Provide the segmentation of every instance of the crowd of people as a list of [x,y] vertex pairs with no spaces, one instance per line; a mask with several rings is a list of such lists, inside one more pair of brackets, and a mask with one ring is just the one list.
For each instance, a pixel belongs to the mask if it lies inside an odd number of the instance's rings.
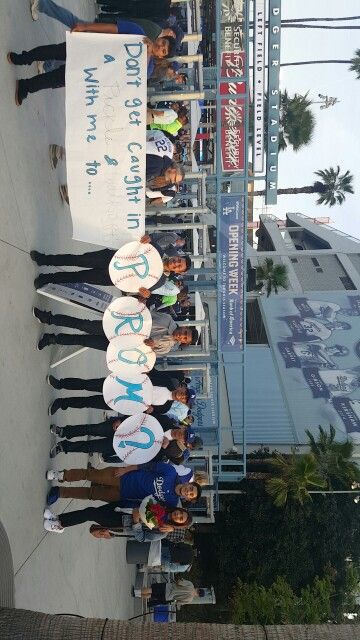
[[[60,453],[83,452],[89,454],[99,453],[106,466],[47,471],[47,479],[54,483],[48,494],[44,518],[45,531],[62,534],[67,528],[86,522],[91,522],[90,532],[95,538],[110,539],[125,531],[139,542],[163,541],[161,563],[170,570],[180,574],[190,569],[194,557],[191,514],[188,507],[200,501],[202,486],[210,484],[207,473],[193,470],[188,464],[192,451],[203,446],[202,440],[194,431],[192,410],[196,401],[196,394],[187,371],[165,371],[155,367],[148,374],[154,389],[152,404],[145,409],[160,423],[164,433],[161,448],[154,459],[143,465],[122,465],[113,448],[113,435],[127,416],[109,415],[99,423],[60,426],[52,423],[49,430],[58,440],[49,453],[52,459]],[[41,13],[54,18],[73,31],[108,34],[139,34],[147,46],[148,84],[177,86],[188,82],[178,63],[168,60],[181,51],[184,34],[169,0],[106,0],[98,2],[100,11],[96,22],[87,23],[51,0],[30,0],[31,17],[37,21]],[[191,303],[183,276],[191,266],[184,234],[168,232],[142,236],[141,243],[152,243],[162,258],[163,274],[151,289],[139,288],[137,296],[150,310],[152,322],[151,333],[145,342],[159,358],[198,343],[199,335],[194,326],[177,326],[177,317],[183,317]],[[181,136],[189,121],[186,105],[173,101],[147,107],[146,191],[147,205],[163,206],[176,196],[185,174],[183,166],[173,158],[181,158]],[[104,286],[112,286],[108,268],[115,249],[105,248],[83,254],[50,255],[33,250],[30,256],[39,267],[75,267],[80,269],[40,273],[33,284],[38,289],[50,283],[88,283]],[[15,101],[18,106],[32,93],[51,88],[63,87],[65,83],[66,42],[36,47],[30,51],[8,52],[8,62],[17,66],[37,63],[37,74],[16,80]],[[100,320],[86,320],[33,307],[33,316],[46,327],[73,328],[80,333],[44,332],[38,343],[39,351],[52,344],[75,345],[106,351],[109,343]],[[49,406],[49,415],[53,416],[61,409],[89,407],[110,412],[102,394],[104,379],[57,378],[49,374],[47,381],[55,390],[90,391],[95,395],[58,397]],[[150,605],[175,601],[179,604],[187,604],[203,593],[187,580],[180,579],[170,584],[154,584],[132,594],[139,597],[150,598]],[[152,530],[141,520],[139,506],[149,495],[166,508],[163,524]],[[87,506],[83,509],[56,514],[50,507],[63,498],[105,502],[101,507]],[[53,143],[50,147],[50,159],[52,168],[65,159],[65,149]],[[70,203],[65,183],[59,188],[63,201]],[[158,291],[166,283],[166,294]],[[89,481],[87,486],[75,486],[85,481]]]

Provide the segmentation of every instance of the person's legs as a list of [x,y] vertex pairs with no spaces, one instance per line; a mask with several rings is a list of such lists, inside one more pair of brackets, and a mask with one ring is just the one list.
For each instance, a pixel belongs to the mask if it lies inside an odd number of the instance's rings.
[[98,507],[89,507],[85,509],[68,512],[61,514],[59,517],[61,524],[64,528],[87,522],[94,522],[105,527],[118,527],[122,525],[122,515],[114,511],[114,505],[109,504]]
[[13,52],[8,53],[8,61],[15,65],[30,65],[36,61],[42,61],[51,60],[66,61],[66,43],[63,42],[59,44],[53,44],[36,47],[28,51],[25,50],[20,54]]
[[65,8],[61,7],[51,0],[39,0],[38,9],[39,13],[42,13],[60,22],[71,29],[77,24],[84,23],[87,21],[81,19]]
[[70,283],[81,282],[106,286],[113,286],[109,274],[107,266],[106,269],[96,268],[70,272],[58,272],[47,274],[41,274],[34,280],[34,285],[37,289],[47,284],[54,283]]
[[66,398],[58,398],[52,402],[49,408],[49,415],[53,415],[59,410],[66,410],[69,408],[93,408],[103,410],[108,410],[109,407],[100,393],[96,395],[86,396],[87,397],[81,396],[82,397],[77,396]]
[[101,453],[106,455],[110,455],[114,454],[112,433],[111,437],[98,438],[93,440],[82,440],[74,442],[66,440],[60,441],[57,446],[58,450],[57,453],[61,451],[65,453],[75,452],[88,453]]
[[99,336],[103,335],[102,322],[101,320],[89,320],[61,314],[54,314],[34,308],[34,315],[41,323],[56,326],[74,328],[89,334]]
[[101,269],[107,269],[110,262],[115,252],[113,249],[101,249],[101,250],[89,252],[82,254],[60,254],[48,255],[35,251],[30,252],[31,258],[40,266],[74,266],[92,269],[97,267]]
[[114,486],[97,486],[93,487],[59,487],[59,498],[70,498],[79,499],[108,502],[115,502],[120,500],[119,488]]
[[103,385],[105,378],[86,379],[80,378],[65,378],[61,379],[58,379],[56,385],[56,389],[82,390],[102,392]]
[[60,88],[65,86],[65,65],[60,65],[62,66],[53,71],[34,76],[28,79],[20,79],[16,82],[15,97],[15,102],[19,107],[27,97],[29,93],[35,93],[42,90]]
[[100,437],[112,437],[114,433],[113,424],[118,418],[113,418],[100,423],[85,425],[68,425],[61,428],[61,437],[68,439],[71,439],[75,437],[91,436]]
[[[42,350],[43,348],[52,344],[73,345],[77,345],[96,349],[106,351],[108,346],[109,342],[105,335],[100,336],[94,335],[72,334],[44,334],[38,343],[38,350]],[[55,388],[61,388],[60,386]]]

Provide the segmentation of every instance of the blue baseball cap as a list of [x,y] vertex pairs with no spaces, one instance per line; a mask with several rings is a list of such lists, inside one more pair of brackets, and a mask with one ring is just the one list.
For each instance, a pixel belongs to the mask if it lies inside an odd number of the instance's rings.
[[189,386],[187,390],[188,394],[188,402],[189,402],[193,403],[196,399],[196,393],[194,389],[190,387]]
[[186,433],[186,443],[188,444],[193,442],[196,436],[194,430],[189,427],[188,426]]

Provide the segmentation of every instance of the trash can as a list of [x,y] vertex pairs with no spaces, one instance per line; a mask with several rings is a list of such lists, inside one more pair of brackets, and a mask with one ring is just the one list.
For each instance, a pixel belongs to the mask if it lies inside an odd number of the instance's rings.
[[150,548],[151,542],[146,542],[142,543],[135,540],[128,540],[126,547],[126,560],[128,564],[148,564]]

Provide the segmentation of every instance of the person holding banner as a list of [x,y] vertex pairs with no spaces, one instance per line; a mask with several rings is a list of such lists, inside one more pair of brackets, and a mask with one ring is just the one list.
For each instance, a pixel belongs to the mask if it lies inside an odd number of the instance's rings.
[[[147,73],[149,78],[154,70],[154,58],[160,59],[174,55],[175,51],[175,37],[168,35],[160,35],[162,31],[161,27],[148,21],[150,27],[147,31],[137,23],[120,20],[115,24],[95,23],[79,23],[73,27],[72,31],[81,32],[112,34],[133,34],[145,37],[143,42],[147,47],[148,64]],[[41,90],[65,87],[65,63],[51,71],[25,79],[16,80],[15,99],[16,106],[20,106],[29,93],[35,93]],[[9,63],[17,66],[30,65],[34,62],[54,60],[66,61],[66,42],[37,47],[19,54],[12,51],[8,53],[7,58]],[[151,41],[149,34],[158,33],[155,39]]]
[[[85,268],[81,271],[65,271],[52,273],[40,274],[34,281],[34,285],[36,289],[40,288],[50,283],[59,283],[82,282],[107,286],[113,286],[109,273],[109,264],[115,253],[114,249],[103,249],[96,251],[88,252],[84,254],[67,254],[47,255],[34,250],[30,252],[30,257],[40,266],[76,266]],[[154,243],[153,244],[163,258],[164,273],[156,283],[148,289],[140,288],[138,293],[143,297],[150,297],[152,290],[158,288],[164,284],[170,274],[183,274],[191,268],[191,260],[188,255],[181,256],[177,255],[173,256],[169,256]],[[144,243],[151,242],[151,236],[144,236],[140,241]]]
[[[93,408],[105,410],[109,409],[109,405],[105,401],[102,392],[105,378],[86,379],[78,378],[69,378],[57,379],[50,375],[48,379],[50,385],[59,390],[63,389],[72,390],[82,390],[98,392],[97,395],[85,396],[78,396],[58,398],[51,403],[48,410],[49,415],[54,415],[59,409],[66,410],[69,408]],[[194,389],[180,386],[173,390],[159,386],[153,386],[151,405],[144,405],[144,411],[151,414],[158,415],[167,413],[172,407],[172,405],[177,403],[184,405],[195,400],[196,396]]]
[[[113,443],[114,433],[124,420],[116,419],[105,424],[100,423],[100,427],[83,425],[82,431],[81,435],[95,435],[101,438],[71,441],[75,434],[60,441],[50,449],[50,459],[55,458],[58,454],[63,453],[79,452],[89,454],[98,453],[103,454],[107,459],[114,456],[114,463],[120,463],[121,461],[114,451]],[[189,433],[185,430],[178,428],[172,428],[164,432],[164,437],[162,445],[162,451],[157,454],[153,459],[158,461],[169,460],[177,464],[181,464],[189,457],[192,450],[200,449],[203,444],[202,440],[193,432]],[[58,427],[53,427],[52,432],[64,434],[69,434],[69,429]],[[161,418],[164,416],[159,416],[158,422],[163,426]],[[186,451],[190,452],[188,456],[184,455]],[[70,433],[77,430],[70,428]]]
[[53,486],[48,493],[47,500],[48,506],[52,505],[60,498],[73,498],[85,500],[98,500],[106,502],[116,502],[124,500],[140,504],[143,499],[150,496],[170,507],[177,507],[180,499],[189,502],[197,502],[201,496],[201,487],[195,483],[179,483],[176,471],[172,465],[165,463],[153,463],[150,469],[138,469],[137,464],[125,467],[107,467],[99,470],[91,468],[83,469],[72,469],[60,471],[54,470],[47,471],[47,479],[57,481],[61,483],[67,482],[69,483],[87,481],[93,483],[91,487],[73,487]]
[[[55,334],[45,333],[38,342],[37,349],[41,350],[53,344],[72,345],[78,345],[99,350],[106,351],[110,342],[104,333],[102,320],[85,320],[62,314],[55,314],[33,307],[33,316],[43,324],[73,328],[84,332],[88,335],[63,333]],[[170,315],[156,311],[151,311],[152,325],[150,337],[144,341],[158,356],[162,356],[178,348],[179,345],[185,346],[197,343],[199,335],[196,328],[184,326],[178,327]]]

